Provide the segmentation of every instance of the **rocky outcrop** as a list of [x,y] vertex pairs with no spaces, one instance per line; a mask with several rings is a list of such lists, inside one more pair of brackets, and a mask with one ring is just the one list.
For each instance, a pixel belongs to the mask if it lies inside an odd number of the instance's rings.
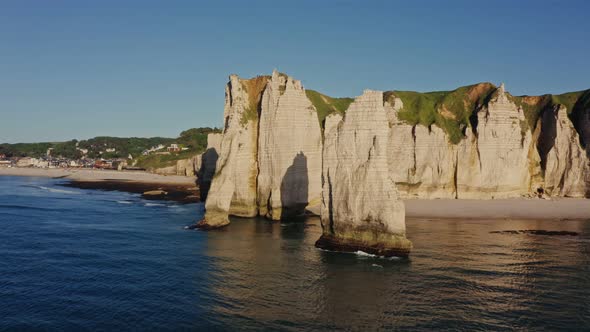
[[343,119],[338,115],[328,116],[326,120],[322,170],[323,186],[321,218],[323,231],[322,237],[317,241],[316,246],[329,250],[352,251],[360,250],[373,254],[387,256],[407,256],[411,248],[411,242],[405,238],[405,212],[403,203],[398,196],[394,183],[391,179],[388,165],[387,150],[389,130],[381,92],[367,90],[350,105]]
[[566,107],[562,105],[557,105],[545,111],[541,119],[542,130],[539,140],[539,151],[542,153],[541,158],[541,166],[544,172],[544,190],[552,196],[584,197],[590,189],[590,170],[589,161],[586,153],[580,145],[580,138],[568,116]]
[[[588,162],[584,155],[583,137],[577,135],[584,130],[586,118],[582,102],[584,94],[573,93],[578,102],[571,103],[572,93],[555,96],[548,95],[537,97],[513,97],[501,86],[492,90],[483,89],[484,83],[446,93],[450,95],[463,89],[464,98],[454,105],[464,103],[464,109],[470,120],[463,128],[462,137],[456,142],[452,142],[451,136],[437,124],[425,125],[400,119],[405,109],[403,99],[396,96],[396,92],[388,93],[384,101],[390,127],[388,147],[391,174],[404,198],[464,198],[481,199],[531,196],[539,192],[555,196],[589,197],[590,193],[587,188]],[[457,121],[456,116],[448,111],[445,98],[440,98],[433,107],[441,122]],[[555,128],[557,123],[555,109],[562,107],[559,131]],[[574,108],[571,116],[564,105],[559,103],[570,101],[569,107]],[[552,150],[557,134],[562,147]],[[469,104],[468,100],[475,98],[479,99],[477,103]],[[427,103],[421,100],[416,112]],[[407,97],[408,102],[413,102],[415,107],[416,101]],[[542,119],[537,123],[536,118],[540,113]],[[550,169],[545,169],[551,159]],[[427,100],[433,97],[425,93]]]
[[205,152],[195,158],[195,167],[200,194],[200,200],[205,201],[207,197],[215,171],[221,145],[222,135],[221,133],[209,133],[207,139],[207,147]]
[[398,113],[403,107],[402,99],[393,97],[385,100],[384,104],[390,128],[387,143],[389,168],[393,179],[404,197],[441,198],[456,198],[455,180],[456,158],[457,149],[455,145],[449,143],[449,139],[442,129],[433,125],[428,127],[419,125],[410,125],[398,119]]
[[477,111],[477,125],[471,130],[467,130],[465,139],[459,144],[457,159],[457,198],[494,198],[517,197],[532,192],[531,182],[538,172],[539,157],[532,142],[532,134],[530,130],[526,130],[526,121],[523,110],[510,100],[502,84],[492,97],[490,101]]
[[[392,91],[384,93],[378,113],[383,112],[386,135],[383,145],[389,176],[396,184],[402,198],[496,198],[532,195],[538,191],[554,196],[589,196],[587,144],[590,140],[590,92],[582,92],[534,97],[515,97],[506,92],[503,85],[497,88],[488,82],[447,91],[427,93]],[[201,224],[205,227],[221,227],[229,222],[228,215],[247,217],[259,215],[275,220],[297,217],[308,211],[319,213],[319,206],[328,207],[321,199],[322,158],[321,153],[323,144],[324,172],[329,152],[324,145],[334,145],[329,136],[341,117],[350,112],[352,98],[332,98],[317,92],[304,90],[300,82],[276,71],[271,75],[245,80],[232,75],[226,89],[224,128],[214,155],[217,160],[214,172],[198,175],[204,181],[199,184],[203,189],[211,186],[206,204],[207,213]],[[562,104],[567,110],[548,113],[548,109]]]
[[262,76],[245,81],[232,74],[226,90],[225,123],[218,160],[206,204],[206,214],[200,225],[204,228],[212,228],[221,227],[229,223],[228,215],[251,217],[261,214],[275,220],[295,217],[303,214],[305,209],[319,206],[321,189],[320,185],[321,159],[321,133],[315,108],[307,98],[300,82],[275,71],[272,76]]
[[316,110],[308,99],[300,81],[281,75],[275,71],[264,92],[262,98],[259,128],[258,153],[258,159],[259,171],[257,181],[259,214],[274,220],[283,220],[304,215],[306,208],[319,211],[321,188],[320,175],[322,164],[321,156],[322,150],[322,138]]
[[224,112],[224,126],[220,149],[215,172],[208,195],[206,203],[206,213],[204,218],[200,223],[201,228],[215,228],[224,226],[229,223],[228,214],[244,217],[252,217],[257,215],[257,181],[258,167],[257,163],[258,133],[258,111],[261,95],[268,81],[268,77],[261,76],[248,80],[242,80],[236,75],[230,75],[230,81],[226,87],[226,98]]

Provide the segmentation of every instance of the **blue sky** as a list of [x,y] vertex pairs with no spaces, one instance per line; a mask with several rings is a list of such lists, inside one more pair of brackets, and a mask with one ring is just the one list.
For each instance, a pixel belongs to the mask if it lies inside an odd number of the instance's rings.
[[513,94],[557,93],[590,88],[590,22],[587,18],[590,8],[589,1],[377,1],[158,1],[0,0],[0,142],[56,141],[76,138],[82,139],[100,135],[125,136],[175,136],[181,131],[192,127],[221,125],[225,83],[230,72],[246,77],[270,73],[274,67],[303,81],[304,86],[334,96],[357,96],[366,88],[386,90],[447,90],[481,81],[504,82]]

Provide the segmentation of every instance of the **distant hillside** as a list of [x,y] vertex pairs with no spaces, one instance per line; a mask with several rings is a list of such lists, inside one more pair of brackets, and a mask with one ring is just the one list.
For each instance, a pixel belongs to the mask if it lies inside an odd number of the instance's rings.
[[84,156],[91,158],[102,158],[106,159],[115,158],[126,158],[130,155],[134,158],[141,157],[142,152],[160,144],[167,146],[173,143],[179,144],[180,146],[188,148],[183,154],[190,153],[195,154],[201,152],[206,148],[207,140],[207,134],[213,132],[218,132],[218,129],[205,127],[206,128],[193,128],[182,132],[178,138],[155,137],[147,138],[132,137],[128,138],[102,136],[84,140],[74,140],[63,142],[48,142],[32,143],[0,144],[0,154],[4,154],[8,157],[42,157],[46,155],[48,149],[52,147],[51,155],[55,157],[61,157],[73,159],[78,159]]

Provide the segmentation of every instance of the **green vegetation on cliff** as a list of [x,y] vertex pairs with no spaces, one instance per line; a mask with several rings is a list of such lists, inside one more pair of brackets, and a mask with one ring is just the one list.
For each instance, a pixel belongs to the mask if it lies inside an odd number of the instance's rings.
[[584,90],[582,91],[570,92],[557,95],[547,94],[539,96],[513,96],[509,95],[509,97],[515,104],[523,109],[529,127],[532,131],[536,128],[539,118],[544,110],[551,108],[557,105],[563,105],[566,109],[571,118],[572,114],[578,110],[588,110],[590,107],[590,90]]
[[[457,88],[451,91],[418,92],[412,91],[384,91],[384,102],[393,102],[396,97],[402,100],[403,106],[398,115],[400,120],[411,125],[422,125],[427,127],[435,125],[441,128],[449,137],[449,141],[454,144],[459,143],[465,136],[465,130],[475,124],[474,119],[475,112],[487,103],[498,93],[498,89],[493,84],[485,82]],[[557,95],[548,94],[540,96],[514,96],[507,94],[511,101],[523,109],[526,120],[519,122],[523,132],[535,130],[540,116],[543,111],[558,104],[564,105],[573,121],[574,114],[582,112],[590,112],[590,89],[581,91],[564,93]],[[312,90],[306,90],[307,96],[317,110],[319,120],[322,127],[325,119],[329,114],[336,113],[344,114],[354,98],[333,98]]]
[[323,127],[324,120],[329,114],[336,113],[344,114],[348,107],[355,100],[352,98],[335,98],[325,95],[313,90],[306,90],[306,94],[308,98],[312,103],[316,109],[321,127]]
[[176,164],[176,161],[190,158],[205,151],[207,144],[207,137],[209,133],[218,133],[222,131],[215,128],[203,127],[205,128],[194,128],[183,131],[178,138],[174,139],[172,143],[177,143],[180,147],[187,148],[187,150],[176,152],[172,152],[169,154],[150,154],[146,156],[142,155],[139,156],[136,161],[135,166],[147,169],[168,167]]
[[271,78],[271,76],[258,76],[251,79],[241,81],[242,88],[247,92],[248,96],[248,102],[249,102],[242,115],[240,122],[242,125],[246,125],[250,121],[257,120],[259,107],[262,97],[263,92],[268,82]]
[[[186,159],[204,151],[207,145],[207,137],[208,133],[220,132],[220,129],[204,127],[206,128],[194,128],[182,132],[178,138],[167,138],[163,137],[141,138],[134,137],[126,138],[102,136],[80,141],[74,140],[63,142],[0,144],[0,154],[4,154],[8,157],[33,157],[37,158],[46,156],[47,150],[51,148],[51,156],[73,159],[78,159],[82,157],[107,159],[116,158],[126,158],[130,155],[138,161],[136,166],[146,168],[153,167],[157,168],[167,166],[181,159]],[[188,149],[167,155],[159,155],[151,154],[147,156],[141,156],[143,151],[159,145],[169,146],[172,142]]]
[[[47,150],[51,148],[51,156],[75,159],[82,157],[83,154],[81,149],[88,150],[86,157],[93,158],[101,157],[104,158],[125,158],[130,154],[137,157],[144,150],[160,144],[166,145],[175,142],[173,138],[156,137],[148,138],[139,138],[135,137],[127,138],[101,136],[85,140],[72,140],[64,142],[21,143],[11,144],[0,144],[0,153],[10,157],[35,157],[37,158],[46,156]],[[115,149],[115,152],[106,152],[107,149]]]
[[388,91],[384,93],[384,101],[392,102],[393,98],[397,97],[401,99],[403,103],[403,107],[398,114],[400,120],[404,121],[412,125],[419,125],[427,126],[436,125],[442,129],[449,135],[449,139],[453,144],[457,144],[464,136],[464,131],[466,127],[470,126],[470,118],[475,110],[479,107],[484,104],[496,87],[490,83],[482,83],[473,85],[461,87],[452,91],[446,91],[428,92],[424,93],[409,91]]

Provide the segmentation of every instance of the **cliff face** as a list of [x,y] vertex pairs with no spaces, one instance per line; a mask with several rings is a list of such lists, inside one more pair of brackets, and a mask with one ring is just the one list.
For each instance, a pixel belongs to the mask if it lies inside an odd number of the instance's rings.
[[[498,89],[488,84],[478,84],[450,92],[428,93],[416,102],[417,97],[408,93],[389,92],[384,101],[390,126],[389,141],[389,159],[391,174],[403,197],[436,198],[500,198],[532,195],[540,190],[552,196],[590,197],[588,182],[588,158],[584,156],[583,137],[578,136],[578,132],[584,133],[584,128],[590,128],[590,117],[582,110],[590,108],[582,103],[582,93],[572,93],[555,96],[548,95],[537,97],[512,97],[501,85]],[[409,107],[404,107],[404,98],[411,103]],[[567,107],[559,102],[569,105],[571,115],[569,117]],[[562,107],[560,116],[555,110]],[[432,112],[426,114],[425,109],[430,108]],[[461,134],[457,137],[457,127]]]
[[456,147],[448,142],[448,138],[441,128],[434,125],[428,127],[419,125],[410,125],[398,118],[398,113],[403,107],[403,102],[399,97],[384,101],[384,108],[387,114],[390,129],[388,133],[388,161],[391,177],[396,183],[397,187],[406,197],[445,198],[456,198],[455,180],[456,158]]
[[[355,163],[364,149],[372,152],[371,147],[355,145],[362,137],[350,139],[347,131],[335,133],[336,128],[349,128],[359,136],[367,122],[376,125],[376,120],[362,117],[379,113],[385,129],[371,129],[379,139],[381,151],[385,151],[386,170],[399,189],[401,197],[436,198],[495,198],[531,195],[541,192],[553,196],[590,196],[588,148],[590,141],[590,91],[534,97],[515,97],[506,92],[503,85],[498,88],[489,83],[482,83],[447,91],[425,93],[398,91],[365,94],[354,101],[350,98],[332,98],[315,91],[303,89],[300,82],[276,71],[271,75],[245,80],[232,75],[227,86],[223,132],[216,153],[217,161],[206,205],[207,212],[201,224],[205,227],[219,227],[228,223],[228,215],[249,217],[260,215],[276,220],[301,216],[305,210],[319,213],[319,206],[342,219],[346,213],[355,220],[363,219],[350,204],[333,210],[324,197],[344,192],[331,190],[326,194],[326,179],[333,179],[337,169],[342,179],[356,179],[355,185],[363,186],[362,182],[374,180],[352,169],[345,171],[340,161],[337,166],[330,165],[331,160],[343,159]],[[343,137],[360,150],[346,150],[341,142]],[[352,190],[346,198],[350,202],[363,201],[360,196],[352,200]],[[329,186],[340,186],[339,181],[329,180]],[[377,94],[383,99],[372,107]],[[383,188],[374,188],[369,184],[370,189],[380,193]]]
[[257,110],[260,100],[260,93],[268,81],[268,77],[259,77],[244,81],[235,75],[230,75],[230,81],[226,87],[226,98],[224,112],[224,126],[220,149],[216,166],[216,171],[211,184],[206,203],[206,214],[202,224],[206,227],[220,227],[229,223],[228,214],[244,217],[252,217],[257,215],[256,177],[258,172],[257,161],[258,117]]
[[322,163],[321,159],[322,139],[316,110],[308,99],[300,82],[275,71],[262,95],[259,129],[258,152],[258,202],[259,214],[275,220],[287,219],[303,215],[306,208],[318,210],[320,201],[321,185],[319,176]]
[[494,94],[489,102],[482,107],[476,114],[477,118],[477,126],[472,130],[467,130],[466,138],[459,144],[457,160],[457,198],[492,198],[515,197],[534,191],[531,187],[531,181],[538,170],[539,157],[532,143],[532,134],[523,124],[526,120],[522,109],[518,108],[508,97],[502,85]]
[[560,104],[544,112],[541,122],[542,126],[542,131],[539,140],[539,145],[546,154],[543,155],[541,165],[544,171],[544,176],[545,180],[544,187],[548,194],[555,196],[585,196],[590,188],[590,170],[589,161],[586,153],[580,145],[580,138],[568,116],[566,108]]
[[197,178],[197,183],[199,187],[201,201],[206,201],[213,177],[216,171],[216,166],[221,146],[222,134],[220,133],[209,133],[207,139],[207,147],[205,151],[195,159],[195,167]]
[[391,256],[392,255],[403,256],[408,254],[411,247],[410,241],[405,238],[405,211],[403,202],[399,198],[395,185],[391,179],[387,158],[387,145],[389,130],[381,92],[367,90],[350,105],[343,119],[340,115],[331,115],[326,119],[325,140],[323,156],[323,191],[321,216],[323,232],[322,237],[317,241],[316,246],[327,249],[334,249],[346,251],[355,251],[360,250],[379,255]]
[[308,99],[300,82],[275,71],[271,76],[264,76],[244,81],[236,76],[231,76],[226,92],[225,123],[218,162],[206,203],[206,215],[201,224],[205,227],[219,227],[228,223],[228,215],[248,217],[260,215],[276,220],[301,216],[306,209],[318,209],[320,203],[321,185],[320,181],[322,144],[320,127],[316,110]]

